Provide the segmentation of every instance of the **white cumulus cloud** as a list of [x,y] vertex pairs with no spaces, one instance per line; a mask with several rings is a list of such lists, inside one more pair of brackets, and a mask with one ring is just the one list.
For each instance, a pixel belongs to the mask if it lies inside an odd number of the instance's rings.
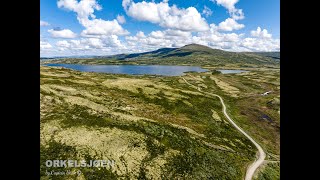
[[191,32],[182,31],[173,29],[168,29],[161,31],[159,30],[150,32],[149,34],[145,34],[144,32],[140,31],[134,36],[126,36],[125,38],[126,40],[125,45],[134,52],[141,52],[154,50],[159,48],[168,47],[180,47],[191,43],[195,43],[204,45],[208,46],[212,48],[225,50],[232,51],[280,51],[280,40],[276,39],[268,38],[270,39],[256,37],[252,38],[244,35],[246,34],[228,33],[220,32],[219,26],[217,26],[214,24],[210,24],[210,30],[202,32],[199,32],[193,35]]
[[266,29],[261,30],[260,26],[259,28],[258,26],[257,30],[255,30],[251,31],[251,36],[255,37],[264,38],[270,38],[272,37],[271,33],[270,35]]
[[57,4],[59,8],[64,8],[68,10],[70,10],[76,13],[77,13],[77,18],[80,24],[84,26],[86,29],[80,34],[84,36],[88,36],[115,35],[126,35],[130,33],[122,27],[118,22],[116,19],[109,21],[101,19],[96,19],[96,16],[93,14],[95,10],[100,10],[103,8],[95,1],[97,0],[82,0],[79,2],[75,0],[59,0]]
[[127,45],[129,45],[131,50],[132,49],[133,49],[139,52],[141,51],[145,51],[155,49],[155,47],[159,48],[164,47],[180,47],[184,45],[192,43],[192,34],[191,32],[172,29],[166,29],[168,30],[160,31],[153,31],[146,35],[142,32],[140,31],[134,36],[128,36],[126,37]]
[[226,20],[220,23],[219,22],[219,26],[218,28],[223,31],[229,31],[238,30],[244,28],[245,26],[244,24],[240,24],[233,19],[231,18],[227,18]]
[[118,22],[117,20],[110,21],[106,21],[101,19],[94,19],[89,21],[88,21],[83,24],[86,28],[86,29],[81,32],[81,35],[84,36],[92,36],[111,35],[127,35],[128,33],[128,31],[124,30]]
[[50,24],[48,22],[40,20],[40,26],[49,26]]
[[269,39],[251,38],[246,38],[241,41],[240,46],[241,46],[245,48],[250,51],[280,51],[280,40],[278,39]]
[[51,49],[52,47],[53,46],[49,43],[44,41],[40,41],[40,50]]
[[75,33],[68,29],[59,30],[49,29],[48,31],[51,35],[51,37],[56,38],[75,38],[77,36],[76,33]]
[[94,14],[93,16],[94,10],[100,10],[103,8],[94,0],[82,0],[79,2],[76,0],[60,0],[57,2],[57,6],[60,8],[64,8],[68,10],[70,10],[77,13],[78,16],[77,17],[79,21],[84,19],[88,19],[89,16],[93,18],[95,18]]
[[65,40],[60,41],[56,42],[56,44],[58,47],[69,48],[71,46],[69,42]]
[[240,0],[209,0],[216,3],[217,3],[217,4],[222,6],[226,8],[233,19],[237,20],[244,19],[244,14],[242,10],[243,9],[237,9],[235,6],[235,4]]
[[235,4],[240,0],[210,0],[214,2],[215,2],[219,5],[223,6],[224,7],[230,11],[233,11],[231,10],[235,9]]
[[98,49],[103,50],[109,47],[113,47],[119,49],[125,48],[124,47],[116,35],[113,35],[109,36],[105,36],[97,38],[82,38],[78,40],[66,40],[58,41],[55,45],[61,48],[65,48],[62,50],[67,50],[65,49],[72,50],[81,50]]
[[117,16],[117,20],[120,24],[124,24],[126,21],[125,17],[123,15],[119,15]]
[[152,2],[148,2],[144,1],[136,3],[131,0],[123,0],[122,4],[128,16],[132,17],[140,21],[147,21],[161,26],[166,28],[175,29],[186,31],[205,31],[209,29],[208,25],[206,21],[197,10],[197,9],[193,7],[189,7],[185,9],[183,8],[179,8],[175,5],[171,6],[170,7],[167,1],[165,1],[158,3]]

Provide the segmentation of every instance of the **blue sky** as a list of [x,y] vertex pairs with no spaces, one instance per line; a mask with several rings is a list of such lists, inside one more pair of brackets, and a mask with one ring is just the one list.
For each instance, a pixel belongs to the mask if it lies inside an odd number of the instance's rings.
[[146,0],[46,0],[40,0],[40,56],[97,55],[105,55],[123,53],[141,52],[166,47],[179,47],[187,44],[194,43],[202,44],[215,48],[230,51],[280,51],[280,4],[279,0],[258,1],[254,0]]

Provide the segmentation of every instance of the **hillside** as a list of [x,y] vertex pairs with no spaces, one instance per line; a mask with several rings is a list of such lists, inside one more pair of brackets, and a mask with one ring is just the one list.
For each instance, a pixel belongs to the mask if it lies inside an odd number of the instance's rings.
[[54,63],[67,63],[90,64],[152,64],[175,65],[191,65],[206,66],[219,65],[232,64],[244,66],[249,65],[265,65],[278,66],[279,62],[270,57],[253,53],[233,52],[225,51],[211,48],[206,46],[195,44],[191,44],[178,48],[163,48],[153,51],[141,53],[125,54],[121,54],[109,56],[99,56],[92,58],[67,58],[47,62]]
[[[198,87],[204,92],[215,93],[223,98],[231,117],[262,146],[268,155],[266,160],[279,162],[280,146],[280,77],[279,70],[262,69],[242,74],[231,75],[219,74],[212,74],[211,72],[189,73],[183,76],[164,77],[160,76],[138,76],[80,72],[63,68],[40,66],[40,164],[44,164],[47,159],[103,159],[115,161],[115,166],[111,169],[105,168],[95,171],[88,167],[80,168],[53,168],[40,167],[41,179],[48,179],[45,172],[67,170],[74,171],[81,170],[81,177],[68,177],[68,179],[110,179],[184,179],[188,180],[217,179],[225,179],[240,180],[244,177],[248,164],[254,161],[256,153],[255,147],[249,140],[233,127],[223,113],[220,101],[217,97],[209,96],[196,90],[186,82]],[[279,167],[272,164],[267,166],[265,172],[259,176],[279,175]],[[267,96],[259,95],[272,89],[272,93]]]
[[280,52],[255,52],[253,53],[258,55],[272,58],[276,60],[280,60]]

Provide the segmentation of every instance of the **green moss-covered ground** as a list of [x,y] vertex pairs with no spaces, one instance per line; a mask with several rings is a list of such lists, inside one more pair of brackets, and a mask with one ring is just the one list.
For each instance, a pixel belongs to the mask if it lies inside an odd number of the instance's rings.
[[[143,76],[118,75],[94,73],[84,73],[62,68],[42,67],[40,73],[40,100],[41,166],[40,171],[43,179],[66,179],[75,177],[57,176],[46,176],[46,170],[51,170],[44,166],[45,160],[58,158],[63,159],[76,159],[91,158],[114,159],[116,165],[110,169],[82,169],[82,179],[242,179],[248,164],[254,160],[256,150],[252,143],[248,140],[227,122],[221,111],[221,105],[219,99],[203,95],[182,81],[181,77]],[[241,127],[261,143],[264,148],[272,154],[279,155],[279,91],[278,86],[275,82],[278,77],[278,71],[269,71],[265,69],[243,75],[226,75],[215,73],[188,73],[184,78],[194,85],[201,87],[203,91],[211,92],[221,95],[228,107],[228,111]],[[236,97],[231,96],[228,91],[229,86],[218,86],[211,76],[216,78],[239,90]],[[261,96],[260,94],[271,89],[275,91],[269,96]],[[211,115],[214,110],[215,116]]]

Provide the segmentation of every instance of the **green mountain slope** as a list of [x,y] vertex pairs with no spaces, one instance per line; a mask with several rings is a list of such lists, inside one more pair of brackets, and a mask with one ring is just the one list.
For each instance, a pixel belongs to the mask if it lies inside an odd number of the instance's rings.
[[125,55],[121,55],[109,56],[112,58],[119,60],[129,60],[134,61],[145,60],[149,60],[154,63],[159,62],[164,62],[168,63],[168,61],[179,63],[191,64],[198,63],[202,65],[214,63],[238,63],[261,64],[275,64],[276,62],[271,58],[259,55],[260,54],[246,53],[241,53],[231,52],[215,49],[210,48],[206,46],[195,44],[191,44],[178,48],[164,48],[154,51],[149,52],[132,54]]
[[258,55],[272,58],[276,60],[280,60],[280,52],[255,52],[253,53]]
[[254,53],[234,52],[225,51],[211,48],[206,46],[195,44],[190,44],[179,48],[163,48],[153,51],[141,53],[125,54],[121,54],[109,56],[97,56],[93,58],[88,59],[84,58],[78,58],[66,59],[55,61],[57,63],[70,63],[93,64],[153,64],[176,65],[198,65],[203,66],[232,64],[249,65],[277,65],[280,63],[273,58],[262,55]]

